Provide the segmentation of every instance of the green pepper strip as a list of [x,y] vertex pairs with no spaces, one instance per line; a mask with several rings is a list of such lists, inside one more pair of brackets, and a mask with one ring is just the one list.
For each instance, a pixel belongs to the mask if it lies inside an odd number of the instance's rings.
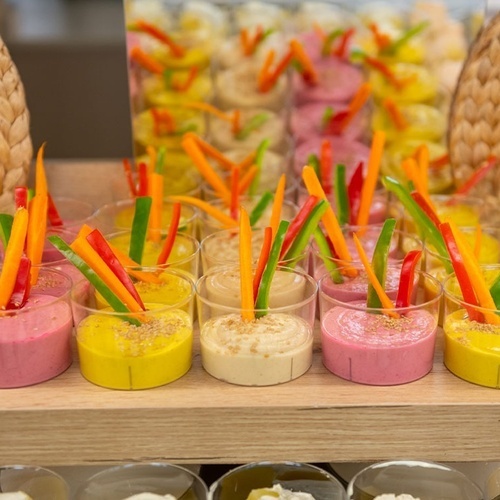
[[264,156],[270,145],[270,139],[264,139],[259,145],[256,152],[255,163],[257,167],[257,173],[254,178],[250,186],[249,191],[249,195],[255,195],[259,185],[262,171],[263,165]]
[[337,209],[337,217],[340,225],[344,225],[349,223],[350,217],[350,213],[349,202],[346,183],[346,169],[345,165],[341,164],[337,164],[335,174],[335,194]]
[[166,150],[164,146],[163,146],[158,149],[158,152],[154,170],[155,173],[162,175],[163,173],[164,166],[165,162]]
[[321,173],[320,162],[318,156],[315,154],[310,154],[307,160],[307,164],[311,166],[314,170],[318,179],[321,184]]
[[268,206],[273,200],[274,196],[270,191],[265,191],[262,195],[260,199],[251,212],[249,216],[249,219],[251,227],[255,226],[262,216],[264,212]]
[[[317,227],[322,217],[326,211],[329,205],[327,200],[321,199],[323,200],[319,200],[307,217],[299,232],[285,255],[284,260],[287,261],[293,261],[303,254],[304,251],[309,242],[314,231]],[[295,263],[290,266],[294,267]]]
[[424,21],[407,30],[403,35],[381,51],[385,54],[393,55],[404,45],[411,39],[423,31],[427,27],[429,23],[426,21]]
[[[78,256],[62,238],[56,235],[51,235],[48,239],[87,279],[102,296],[115,312],[130,312],[126,305],[111,291],[97,273],[87,265],[85,261]],[[123,319],[136,326],[140,326],[140,321],[134,318],[124,316]]]
[[344,34],[344,30],[340,29],[336,29],[328,34],[323,43],[321,50],[321,55],[324,57],[331,55],[333,42],[342,35]]
[[9,241],[13,222],[13,216],[9,214],[0,214],[0,240],[3,246],[4,250],[5,250]]
[[416,266],[421,256],[422,252],[421,250],[412,250],[405,255],[401,268],[398,290],[396,301],[396,308],[406,308],[410,306],[411,302],[411,296],[413,291],[415,271]]
[[316,244],[318,248],[319,254],[333,282],[337,284],[343,283],[344,279],[341,274],[338,270],[337,264],[332,260],[333,256],[330,247],[326,238],[323,232],[320,227],[316,227],[313,232],[313,236],[315,240]]
[[322,116],[321,123],[321,130],[325,130],[330,122],[334,115],[334,111],[332,107],[331,106],[327,106]]
[[[396,224],[396,220],[392,218],[386,220],[379,235],[373,254],[372,259],[371,266],[379,282],[384,289],[385,287],[387,269],[387,265],[390,248],[393,235]],[[371,283],[368,285],[367,303],[367,307],[377,309],[382,308],[382,304],[378,295]]]
[[422,239],[428,238],[430,242],[435,248],[439,255],[443,257],[443,264],[447,272],[451,273],[453,269],[449,261],[449,255],[443,236],[428,217],[413,199],[407,190],[396,180],[390,177],[383,177],[382,182],[385,188],[389,191],[393,192],[399,199],[411,216],[419,229]]
[[499,274],[491,286],[489,291],[498,310],[499,308],[500,310],[500,274]]
[[146,239],[149,219],[152,202],[152,198],[147,196],[145,196],[136,198],[134,216],[132,224],[129,253],[129,257],[137,263],[141,265],[143,255],[144,247]]
[[269,300],[271,284],[278,264],[281,251],[282,244],[290,222],[282,220],[279,225],[272,245],[267,263],[262,276],[255,304],[256,314],[256,318],[259,318],[267,314],[267,310],[269,307]]
[[259,113],[251,118],[239,132],[235,136],[237,140],[246,140],[252,132],[256,130],[264,124],[270,118],[269,114],[265,113]]

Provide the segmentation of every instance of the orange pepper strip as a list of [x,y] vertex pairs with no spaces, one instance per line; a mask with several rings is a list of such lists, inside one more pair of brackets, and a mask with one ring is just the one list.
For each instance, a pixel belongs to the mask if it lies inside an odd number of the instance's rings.
[[240,280],[241,296],[242,318],[247,321],[255,320],[252,270],[252,257],[251,253],[252,237],[252,233],[248,214],[242,206],[240,209],[240,245],[239,249],[240,265]]
[[264,237],[255,273],[253,279],[253,296],[257,297],[260,284],[263,273],[269,258],[272,242],[272,228],[269,226],[267,226],[264,231]]
[[0,273],[0,310],[5,310],[9,302],[14,289],[21,260],[23,255],[28,226],[28,218],[29,220],[28,210],[24,208],[20,208],[15,212],[10,238],[6,248],[1,272]]
[[169,196],[169,199],[173,201],[178,201],[182,203],[186,203],[191,204],[202,210],[212,217],[217,220],[223,225],[228,228],[232,228],[237,226],[237,222],[229,216],[220,210],[206,202],[203,201],[195,197],[180,195],[173,196]]
[[298,61],[302,67],[303,74],[307,79],[308,82],[313,85],[317,84],[319,79],[317,72],[310,58],[298,40],[292,39],[290,42],[290,47],[293,54]]
[[130,51],[129,56],[131,60],[135,62],[144,69],[152,73],[161,75],[165,70],[162,64],[161,64],[143,51],[140,47],[133,47]]
[[158,40],[168,46],[175,58],[182,58],[185,54],[185,49],[174,42],[171,37],[157,27],[143,20],[136,21],[136,26],[138,30],[148,34],[154,38]]
[[202,151],[193,137],[187,136],[182,139],[181,144],[185,151],[190,157],[197,168],[203,176],[225,202],[225,203],[229,204],[230,200],[230,191],[224,182],[206,159]]
[[[352,261],[352,259],[346,241],[339,224],[336,216],[330,204],[322,218],[323,224],[339,258],[347,263]],[[305,166],[302,173],[302,177],[309,194],[328,201],[324,191],[313,167],[309,166]]]
[[[252,165],[247,171],[241,178],[239,183],[238,190],[239,195],[244,194],[249,188],[252,182],[259,171],[259,167],[256,165]],[[241,172],[241,168],[239,165],[238,167]]]
[[[462,233],[459,230],[455,223],[450,222],[450,227],[454,236],[459,250],[463,257],[464,265],[473,287],[480,306],[486,309],[496,311],[497,309],[485,280],[479,264],[473,252],[470,248]],[[482,311],[485,319],[488,324],[500,325],[500,317],[493,313]]]
[[273,205],[271,215],[270,221],[270,225],[272,229],[272,234],[273,242],[276,235],[280,221],[283,203],[284,202],[286,182],[286,175],[282,174],[280,178],[275,192]]
[[398,131],[402,131],[408,128],[409,125],[408,122],[404,116],[401,111],[393,100],[387,97],[382,103],[387,112],[390,119]]
[[152,202],[149,222],[148,235],[151,241],[156,243],[160,243],[161,239],[162,210],[163,204],[164,177],[156,172],[151,172],[148,177],[148,195],[152,198]]
[[236,164],[228,158],[216,148],[192,132],[189,132],[184,135],[185,138],[189,137],[195,140],[201,150],[206,154],[216,160],[219,165],[227,170],[231,170]]
[[362,188],[360,205],[358,215],[357,224],[361,226],[367,225],[369,220],[369,213],[377,183],[385,142],[385,133],[382,131],[375,131],[373,137],[367,169],[367,175]]
[[139,304],[111,270],[97,252],[93,248],[83,236],[77,236],[70,246],[74,252],[78,254],[100,277],[105,283],[120,299],[129,309],[132,312],[141,312],[143,310]]
[[348,106],[347,114],[343,118],[341,123],[339,127],[341,132],[345,130],[365,104],[370,96],[371,94],[371,85],[368,83],[363,83],[359,88],[354,96]]
[[394,318],[400,318],[399,314],[391,310],[395,308],[394,304],[385,292],[371,266],[368,258],[357,235],[354,233],[352,236],[361,261],[371,284],[375,290],[383,306],[382,312],[385,314]]

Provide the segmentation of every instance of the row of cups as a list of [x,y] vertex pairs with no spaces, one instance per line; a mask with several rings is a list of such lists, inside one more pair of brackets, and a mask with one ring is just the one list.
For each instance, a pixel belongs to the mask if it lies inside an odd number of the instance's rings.
[[[31,466],[0,466],[0,491],[4,493],[24,491],[33,500],[91,500],[163,499],[176,500],[257,500],[274,498],[308,500],[371,500],[375,499],[436,500],[497,500],[499,492],[498,470],[491,474],[484,493],[475,483],[464,474],[451,466],[423,460],[395,460],[371,464],[355,474],[347,484],[329,467],[296,462],[255,462],[233,468],[217,479],[208,487],[202,478],[191,469],[168,463],[131,463],[107,468],[80,483],[76,488],[71,488],[62,476],[46,468]],[[295,496],[286,496],[286,492],[294,492]],[[151,496],[140,496],[147,493]]]

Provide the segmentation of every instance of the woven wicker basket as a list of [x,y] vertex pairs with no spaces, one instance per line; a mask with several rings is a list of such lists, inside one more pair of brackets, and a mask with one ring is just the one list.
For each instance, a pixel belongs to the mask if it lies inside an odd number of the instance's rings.
[[26,184],[33,153],[32,144],[29,132],[29,114],[26,104],[24,89],[18,72],[2,39],[0,37],[0,213],[13,213],[15,207],[14,202],[14,190],[16,186]]
[[[450,158],[456,186],[459,187],[491,154],[500,158],[500,14],[496,14],[480,32],[472,46],[460,76],[451,107],[448,140]],[[471,194],[482,197],[497,206],[500,193],[500,167],[497,167],[489,173],[488,178],[477,185]]]

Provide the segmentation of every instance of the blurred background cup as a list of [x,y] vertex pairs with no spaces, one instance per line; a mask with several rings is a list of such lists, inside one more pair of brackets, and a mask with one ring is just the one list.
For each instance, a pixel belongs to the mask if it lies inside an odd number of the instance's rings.
[[[303,463],[291,462],[269,462],[256,462],[241,466],[231,470],[212,484],[209,491],[209,500],[248,500],[251,491],[266,488],[271,488],[275,485],[281,485],[283,489],[298,492],[309,493],[316,500],[345,500],[346,496],[344,488],[337,479],[327,472],[315,466]],[[269,497],[279,495],[270,493]]]
[[16,465],[10,466],[0,466],[0,492],[5,493],[24,492],[34,500],[70,500],[69,486],[63,478],[51,470],[36,466]]
[[190,470],[176,465],[165,463],[136,463],[122,465],[106,469],[90,477],[76,492],[75,500],[122,500],[141,493],[150,493],[163,496],[171,495],[177,499],[202,500],[207,500],[208,496],[207,487],[200,477]]
[[462,473],[452,467],[428,461],[396,460],[373,464],[362,470],[353,477],[349,483],[347,490],[348,500],[371,500],[379,495],[388,494],[400,495],[406,494],[416,498],[428,500],[480,500],[484,497],[478,486]]

